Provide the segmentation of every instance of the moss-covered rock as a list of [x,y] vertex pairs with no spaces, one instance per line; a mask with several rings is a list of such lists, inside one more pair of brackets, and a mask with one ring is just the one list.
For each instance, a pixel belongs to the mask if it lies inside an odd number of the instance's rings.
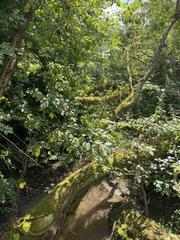
[[12,230],[7,233],[5,239],[11,240],[32,239],[46,239],[46,235],[53,231],[54,236],[57,230],[63,226],[67,216],[77,206],[81,199],[92,184],[94,183],[106,173],[101,166],[94,162],[93,162],[87,166],[86,166],[72,174],[63,181],[57,185],[55,189],[42,201],[28,214],[21,218],[13,225]]
[[121,211],[120,209],[120,216],[117,221],[116,224],[113,235],[113,240],[176,240],[180,239],[180,236],[179,236],[172,234],[165,229],[163,228],[153,220],[142,215],[136,211],[131,209],[127,210],[128,209]]
[[[73,173],[63,181],[59,183],[53,191],[43,200],[29,213],[15,222],[10,231],[5,235],[5,239],[10,240],[33,240],[54,239],[53,236],[55,236],[57,231],[62,231],[65,222],[70,214],[78,205],[88,189],[100,179],[108,173],[112,167],[117,167],[119,168],[128,167],[133,164],[137,163],[139,159],[143,159],[146,154],[146,161],[151,160],[153,155],[145,153],[142,151],[129,150],[125,149],[120,149],[119,151],[113,154],[108,158],[104,164],[106,167],[101,164],[94,161],[88,165],[80,169]],[[158,156],[160,153],[160,147],[157,152]],[[49,234],[51,234],[51,238],[48,238]]]

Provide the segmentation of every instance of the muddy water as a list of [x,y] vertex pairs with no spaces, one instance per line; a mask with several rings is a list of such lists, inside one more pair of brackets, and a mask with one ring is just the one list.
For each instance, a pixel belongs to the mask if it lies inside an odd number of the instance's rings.
[[107,181],[103,181],[100,185],[92,187],[85,196],[81,202],[75,213],[71,218],[65,227],[65,230],[63,238],[59,236],[58,240],[104,240],[109,239],[111,232],[108,223],[108,214],[110,207],[113,202],[119,202],[124,200],[124,196],[121,195],[126,191],[127,192],[126,188],[123,190],[116,187]]

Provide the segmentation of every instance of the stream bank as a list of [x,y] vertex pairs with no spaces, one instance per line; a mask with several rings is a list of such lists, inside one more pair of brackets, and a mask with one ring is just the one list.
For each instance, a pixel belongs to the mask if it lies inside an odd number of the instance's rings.
[[[77,170],[68,177],[67,177],[55,187],[53,191],[44,199],[30,212],[20,219],[12,226],[10,231],[6,233],[5,239],[12,240],[47,240],[61,238],[63,239],[66,233],[65,228],[66,223],[70,220],[72,216],[84,197],[91,187],[96,185],[98,183],[102,182],[103,179],[106,179],[112,166],[122,168],[129,158],[135,164],[140,159],[144,159],[144,153],[139,151],[135,153],[132,151],[125,149],[111,155],[106,162],[106,168],[101,164],[95,161],[93,161],[87,165]],[[92,217],[89,213],[93,213],[92,209],[96,207],[93,204],[88,211],[89,219]],[[115,183],[116,188],[115,186],[107,190],[114,194],[117,187]],[[152,156],[150,155],[146,157],[146,161],[151,160]],[[75,235],[80,233],[71,227],[70,228],[76,234]],[[157,154],[161,154],[160,149],[158,149]],[[103,201],[101,198],[99,203],[98,199],[97,205]],[[105,195],[104,199],[108,200],[107,199],[108,195]],[[103,195],[98,193],[96,196]],[[77,223],[83,222],[78,220]],[[107,235],[102,237],[109,236],[107,231]],[[121,182],[118,186],[122,186]],[[147,221],[151,221],[151,219],[147,219]],[[110,206],[108,204],[108,209]],[[85,217],[85,213],[83,217]],[[162,228],[162,232],[164,231]],[[128,191],[132,192],[131,190]]]

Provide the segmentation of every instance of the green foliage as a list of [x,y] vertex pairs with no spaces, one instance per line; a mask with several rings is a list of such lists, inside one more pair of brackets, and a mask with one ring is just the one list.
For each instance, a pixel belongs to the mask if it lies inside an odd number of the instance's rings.
[[178,180],[174,177],[173,164],[180,164],[180,163],[177,163],[178,158],[177,160],[175,157],[168,156],[166,159],[161,159],[159,158],[154,160],[149,169],[149,170],[151,173],[151,175],[149,179],[149,184],[153,183],[152,184],[156,192],[160,192],[162,196],[166,195],[167,196],[179,196],[180,192],[180,188]]
[[[24,35],[21,46],[13,53],[12,42],[20,26],[24,23],[25,16],[29,8],[35,1],[28,0],[4,1],[0,2],[0,25],[1,29],[0,40],[0,71],[3,72],[4,65],[8,57],[18,57],[18,63],[11,80],[4,90],[4,96],[0,96],[0,164],[2,175],[0,186],[2,197],[10,209],[0,207],[3,211],[16,209],[15,205],[14,184],[10,183],[13,178],[18,182],[23,169],[24,153],[28,155],[27,172],[31,169],[35,171],[37,166],[42,164],[45,160],[50,164],[56,161],[62,166],[68,166],[77,161],[87,161],[96,160],[102,162],[114,151],[119,148],[144,150],[144,160],[149,153],[153,160],[150,164],[142,161],[136,166],[130,162],[121,172],[134,176],[137,181],[144,181],[162,194],[170,196],[178,193],[178,172],[179,166],[177,162],[179,155],[178,115],[179,107],[179,57],[178,53],[180,32],[177,26],[174,27],[167,40],[167,45],[162,54],[157,68],[152,78],[146,83],[137,107],[129,111],[116,121],[111,118],[113,110],[130,92],[129,79],[129,73],[127,69],[127,50],[129,54],[129,65],[133,80],[132,84],[135,89],[139,81],[144,74],[151,60],[156,45],[168,20],[174,9],[174,1],[168,0],[134,1],[128,5],[121,1],[115,1],[119,8],[115,13],[106,11],[111,6],[111,1],[92,0],[44,1],[35,14],[29,28]],[[106,96],[120,92],[118,96],[107,103],[99,101],[97,105],[87,105],[76,101],[75,96]],[[154,148],[148,146],[152,143],[158,148],[158,144],[166,144],[166,139],[170,139],[172,143],[162,159],[158,158],[153,159]],[[138,175],[142,170],[143,174]],[[9,189],[5,195],[5,190]]]
[[[139,163],[135,164],[131,161],[127,164],[123,170],[121,170],[115,169],[116,174],[126,173],[127,176],[133,177],[138,184],[142,182],[146,184],[146,186],[161,194],[163,196],[165,195],[169,197],[179,196],[179,159],[180,155],[179,148],[179,120],[180,119],[176,118],[170,121],[162,120],[162,116],[157,117],[157,114],[155,114],[150,118],[131,119],[127,123],[123,122],[119,122],[118,125],[122,130],[128,133],[127,136],[131,134],[130,141],[128,142],[129,148],[133,148],[137,151],[143,151],[144,155],[143,157],[145,160],[147,156],[151,155],[151,161],[146,161],[142,159],[139,159]],[[158,144],[164,145],[164,158],[154,158],[154,152],[158,150]],[[167,139],[172,143],[167,145]],[[148,146],[153,145],[154,147]]]
[[6,180],[0,171],[0,214],[5,217],[4,218],[8,215],[10,216],[12,214],[16,213],[17,209],[16,198],[16,189],[17,185],[15,179],[11,178],[7,179]]

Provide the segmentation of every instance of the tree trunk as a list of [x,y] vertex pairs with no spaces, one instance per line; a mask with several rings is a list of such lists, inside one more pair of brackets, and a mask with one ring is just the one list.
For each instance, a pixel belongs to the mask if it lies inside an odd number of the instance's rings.
[[15,56],[12,56],[8,57],[4,65],[2,74],[0,80],[0,97],[3,96],[4,89],[8,82],[10,81],[16,66],[18,61],[16,52],[18,48],[19,48],[27,30],[33,18],[35,11],[39,8],[40,4],[38,5],[32,6],[30,7],[28,12],[26,13],[24,17],[24,21],[21,26],[20,26],[18,31],[16,34],[12,43],[12,47],[14,55]]
[[112,100],[120,98],[125,95],[127,96],[124,100],[120,102],[120,103],[113,112],[114,116],[113,117],[118,115],[124,111],[125,111],[137,104],[141,93],[145,84],[152,75],[157,65],[163,48],[164,48],[166,40],[171,30],[175,23],[179,20],[180,16],[180,0],[177,0],[176,5],[175,13],[173,15],[170,19],[166,27],[158,44],[153,57],[150,65],[149,68],[145,74],[140,80],[138,85],[133,89],[132,83],[133,81],[131,71],[129,64],[130,59],[129,58],[129,54],[126,48],[123,49],[127,51],[127,70],[129,75],[130,91],[129,95],[126,93],[122,95],[121,96],[122,92],[118,92],[116,89],[112,94],[102,97],[78,97],[75,99],[81,102],[94,103],[105,101],[104,102],[112,101]]
[[150,78],[154,71],[156,67],[159,60],[159,58],[163,48],[164,48],[167,37],[175,23],[179,20],[180,16],[180,0],[177,0],[175,13],[174,14],[170,19],[164,31],[157,47],[155,51],[154,56],[152,60],[148,70],[140,81],[135,90],[130,93],[128,97],[123,100],[114,111],[115,115],[117,115],[130,108],[134,106],[138,101],[140,97],[140,95],[146,82]]

